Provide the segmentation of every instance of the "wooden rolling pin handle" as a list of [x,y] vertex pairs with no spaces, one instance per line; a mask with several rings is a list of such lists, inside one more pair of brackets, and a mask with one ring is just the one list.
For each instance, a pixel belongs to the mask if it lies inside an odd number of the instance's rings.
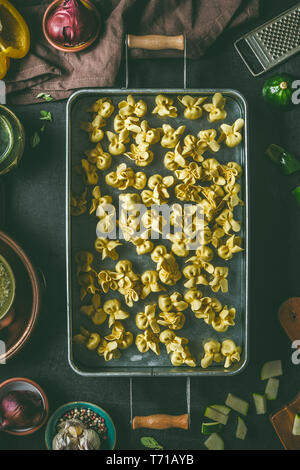
[[175,416],[164,414],[154,414],[156,415],[142,416],[137,416],[133,418],[132,425],[133,430],[140,428],[159,429],[180,428],[186,430],[189,428],[189,418],[188,414],[186,414]]
[[127,35],[127,43],[129,48],[136,48],[143,49],[154,50],[175,49],[183,51],[184,49],[184,36],[182,35],[175,36],[155,35],[143,35],[145,36]]

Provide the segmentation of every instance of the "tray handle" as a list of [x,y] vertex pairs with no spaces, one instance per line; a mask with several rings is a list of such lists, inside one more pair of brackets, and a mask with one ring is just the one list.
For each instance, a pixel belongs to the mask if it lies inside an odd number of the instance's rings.
[[179,50],[183,52],[183,86],[185,90],[187,87],[187,64],[186,41],[185,35],[181,34],[176,36],[156,35],[145,35],[139,36],[135,35],[127,34],[125,40],[125,88],[128,88],[129,84],[129,57],[128,50],[134,48],[152,50],[159,50],[172,49]]
[[143,416],[135,416],[132,421],[132,426],[133,430],[140,428],[156,429],[159,430],[173,428],[180,428],[185,430],[189,429],[189,414],[178,415],[178,416],[163,414],[153,414],[155,415]]
[[135,48],[151,50],[178,49],[177,50],[184,51],[185,46],[185,42],[184,35],[171,36],[161,35],[148,35],[140,36],[128,34],[127,39],[128,48]]

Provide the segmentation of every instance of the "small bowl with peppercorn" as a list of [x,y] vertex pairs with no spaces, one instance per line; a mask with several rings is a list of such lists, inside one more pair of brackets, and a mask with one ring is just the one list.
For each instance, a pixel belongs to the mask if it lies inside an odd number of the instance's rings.
[[102,408],[95,404],[77,401],[65,404],[60,407],[53,413],[48,422],[45,433],[45,442],[48,450],[114,450],[116,442],[116,430],[113,422],[111,418]]

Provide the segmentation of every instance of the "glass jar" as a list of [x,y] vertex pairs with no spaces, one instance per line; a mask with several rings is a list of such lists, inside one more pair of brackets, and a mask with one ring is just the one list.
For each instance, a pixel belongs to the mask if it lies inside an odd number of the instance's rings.
[[4,105],[0,105],[0,175],[3,175],[15,167],[16,167],[22,156],[24,150],[25,140],[25,135],[23,126],[15,114]]

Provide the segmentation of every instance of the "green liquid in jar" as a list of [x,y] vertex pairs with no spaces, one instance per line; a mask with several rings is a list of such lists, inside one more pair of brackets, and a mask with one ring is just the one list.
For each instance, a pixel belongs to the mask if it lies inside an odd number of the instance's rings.
[[17,166],[22,156],[25,142],[25,136],[23,126],[17,117],[10,109],[3,105],[0,105],[0,176],[5,174]]

